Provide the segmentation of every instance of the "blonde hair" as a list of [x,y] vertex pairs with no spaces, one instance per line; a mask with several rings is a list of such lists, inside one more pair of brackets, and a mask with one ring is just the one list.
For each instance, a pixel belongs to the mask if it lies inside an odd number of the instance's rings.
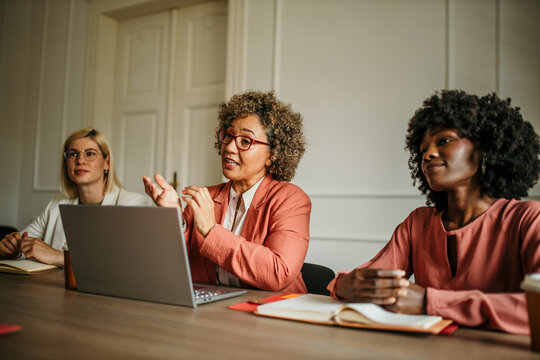
[[64,153],[69,150],[70,145],[77,139],[88,138],[94,141],[98,145],[99,149],[102,153],[104,159],[109,158],[109,172],[104,174],[104,187],[103,192],[104,194],[112,191],[114,185],[121,188],[121,184],[114,171],[112,151],[108,142],[104,135],[100,132],[92,128],[87,127],[73,132],[64,142],[61,155],[62,162],[60,178],[62,190],[69,198],[76,198],[79,196],[77,186],[69,177],[67,170],[67,161],[64,157]]

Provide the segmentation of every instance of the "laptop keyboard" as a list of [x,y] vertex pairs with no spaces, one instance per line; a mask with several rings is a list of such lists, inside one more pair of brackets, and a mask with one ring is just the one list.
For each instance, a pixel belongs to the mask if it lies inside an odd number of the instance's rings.
[[224,287],[216,286],[206,286],[194,285],[194,301],[198,304],[224,299],[244,294],[248,291],[246,290],[235,288]]
[[196,301],[208,301],[214,297],[220,294],[219,292],[203,289],[194,289],[194,296]]

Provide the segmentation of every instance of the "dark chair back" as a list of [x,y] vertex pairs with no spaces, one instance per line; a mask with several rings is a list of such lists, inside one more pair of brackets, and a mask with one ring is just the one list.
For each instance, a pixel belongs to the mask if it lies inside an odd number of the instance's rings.
[[306,286],[308,293],[318,294],[325,295],[330,295],[330,292],[326,288],[329,283],[335,276],[334,271],[324,266],[310,263],[304,263],[301,270],[302,277]]
[[11,226],[0,225],[0,240],[4,238],[5,236],[5,235],[9,234],[13,232],[17,232],[18,230],[15,228]]

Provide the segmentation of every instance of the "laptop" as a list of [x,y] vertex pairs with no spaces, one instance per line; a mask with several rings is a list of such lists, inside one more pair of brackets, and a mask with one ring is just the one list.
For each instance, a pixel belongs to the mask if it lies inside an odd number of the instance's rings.
[[59,206],[67,243],[78,290],[91,293],[161,303],[193,307],[202,304],[245,294],[247,290],[208,284],[192,284],[189,263],[179,209],[173,208],[87,205],[59,205]]

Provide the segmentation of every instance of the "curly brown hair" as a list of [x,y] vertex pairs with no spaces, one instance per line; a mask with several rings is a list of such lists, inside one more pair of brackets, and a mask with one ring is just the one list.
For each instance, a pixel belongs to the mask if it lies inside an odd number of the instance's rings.
[[419,189],[427,198],[427,205],[435,205],[438,210],[447,210],[447,193],[432,191],[421,169],[422,159],[420,145],[427,130],[437,128],[458,130],[460,136],[470,139],[482,153],[485,169],[481,178],[482,190],[493,198],[519,199],[528,195],[528,190],[537,183],[540,173],[540,139],[531,124],[523,119],[518,107],[511,106],[511,99],[500,99],[495,93],[480,97],[458,90],[442,90],[424,101],[423,106],[417,110],[409,123],[406,138],[406,148],[410,154],[408,164],[414,184],[419,183]]
[[272,91],[266,93],[257,91],[251,91],[235,95],[227,102],[220,104],[218,117],[219,123],[216,133],[215,146],[221,156],[221,143],[219,139],[219,133],[222,129],[227,130],[232,124],[235,119],[251,115],[256,115],[265,129],[270,146],[271,158],[271,163],[267,168],[267,173],[271,175],[273,179],[281,181],[291,181],[295,174],[296,169],[305,151],[306,142],[303,134],[302,115],[293,111],[290,104],[286,104],[277,99]]

